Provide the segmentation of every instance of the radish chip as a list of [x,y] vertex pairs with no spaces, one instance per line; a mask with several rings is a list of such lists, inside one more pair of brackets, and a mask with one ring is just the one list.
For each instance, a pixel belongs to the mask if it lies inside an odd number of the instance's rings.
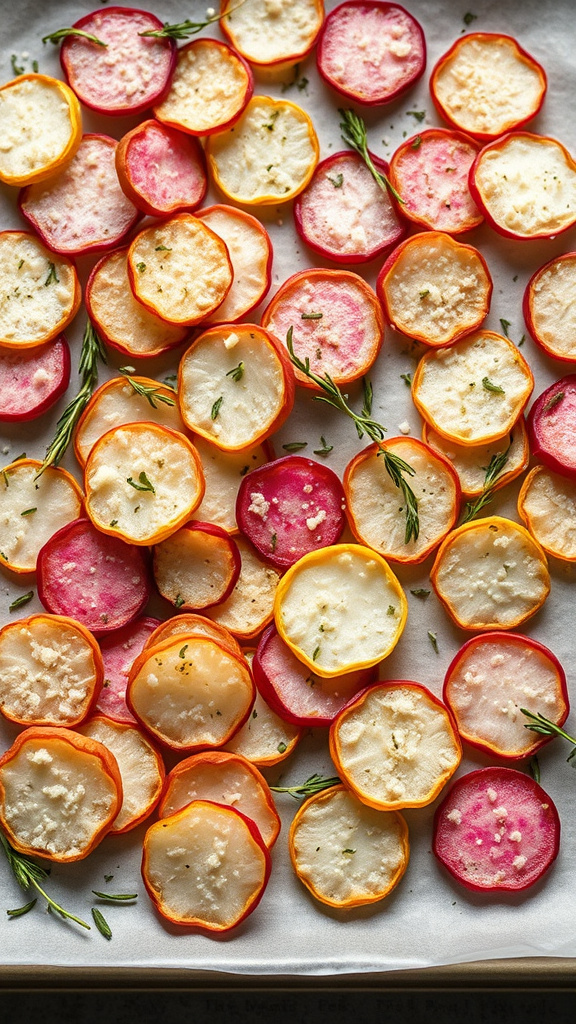
[[267,703],[258,691],[247,721],[225,746],[225,750],[241,755],[259,768],[270,767],[282,761],[290,756],[301,738],[301,729],[281,718]]
[[47,249],[32,233],[17,231],[5,231],[0,233],[0,277],[2,293],[10,298],[0,305],[0,343],[3,347],[21,350],[38,346],[56,337],[72,321],[80,305],[81,292],[77,274],[71,261]]
[[271,4],[265,0],[249,0],[241,5],[232,0],[222,0],[221,9],[225,16],[220,23],[222,29],[232,44],[250,63],[267,69],[301,61],[311,51],[322,25],[324,11],[322,0],[290,0],[289,4],[283,2]]
[[544,466],[535,466],[524,480],[518,499],[518,512],[532,534],[548,555],[570,562],[576,561],[576,481],[572,480],[553,472]]
[[574,444],[576,433],[576,375],[569,375],[555,382],[537,397],[530,410],[528,421],[531,454],[553,471],[572,478],[576,478],[576,448]]
[[463,497],[468,498],[475,498],[480,496],[485,487],[486,475],[492,460],[502,461],[506,454],[506,459],[500,471],[493,479],[491,486],[494,491],[499,490],[520,475],[527,468],[529,457],[529,448],[527,432],[523,416],[517,422],[508,436],[485,445],[477,446],[460,445],[443,437],[425,423],[423,427],[423,439],[426,444],[449,460],[458,476]]
[[239,644],[228,630],[204,616],[194,613],[184,612],[158,624],[153,633],[149,636],[144,645],[143,650],[146,650],[168,639],[184,633],[194,636],[204,636],[216,640],[224,648],[239,657],[244,656]]
[[116,151],[116,167],[121,188],[134,205],[145,214],[161,217],[184,210],[192,210],[202,202],[207,186],[204,155],[199,143],[176,130],[151,119],[140,124],[121,139]]
[[237,583],[228,599],[217,606],[208,610],[208,617],[226,628],[237,638],[243,641],[250,641],[262,631],[272,619],[275,596],[279,581],[279,572],[270,563],[261,559],[246,540],[239,535],[234,538],[241,556],[241,568]]
[[141,653],[146,641],[156,629],[160,620],[148,617],[143,617],[132,621],[125,626],[100,639],[99,643],[104,665],[104,682],[96,704],[96,711],[117,721],[126,722],[133,722],[134,718],[128,710],[125,699],[125,693],[130,669],[137,655]]
[[233,267],[233,281],[229,292],[219,307],[205,319],[207,323],[229,323],[237,321],[246,316],[261,302],[270,287],[272,260],[272,246],[267,231],[257,219],[244,211],[220,203],[198,212],[197,217],[214,231],[226,244]]
[[13,186],[24,185],[42,180],[54,174],[72,158],[80,143],[82,130],[80,105],[74,93],[62,82],[44,75],[21,75],[0,87],[0,119],[3,130],[3,139],[0,151],[0,181]]
[[209,523],[188,523],[154,548],[153,573],[160,594],[180,609],[201,611],[225,601],[230,595],[239,577],[241,563],[239,551],[233,539],[222,529]]
[[532,338],[544,352],[555,359],[572,363],[576,362],[576,315],[574,311],[576,303],[576,253],[568,252],[554,258],[538,269],[531,278],[524,293],[523,310],[525,321]]
[[17,573],[33,572],[36,568],[37,559],[42,546],[60,529],[81,515],[83,496],[79,486],[73,477],[65,470],[49,467],[38,477],[42,463],[35,460],[23,458],[0,471],[0,521],[2,525],[2,532],[0,556],[5,567]]
[[238,490],[246,474],[270,461],[274,457],[269,442],[238,452],[224,451],[197,435],[194,439],[194,443],[200,457],[206,483],[206,490],[202,501],[192,518],[196,520],[213,523],[232,533],[238,532],[235,510]]
[[0,347],[0,422],[14,422],[35,419],[50,408],[62,395],[67,389],[70,376],[70,349],[63,335],[44,345],[25,352]]

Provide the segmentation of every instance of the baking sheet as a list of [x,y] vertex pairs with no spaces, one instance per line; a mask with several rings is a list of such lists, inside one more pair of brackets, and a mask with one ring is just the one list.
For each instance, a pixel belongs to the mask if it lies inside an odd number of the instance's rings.
[[[557,804],[562,823],[561,853],[549,874],[526,894],[478,895],[463,890],[440,871],[429,848],[434,807],[405,812],[411,839],[411,862],[399,887],[383,903],[344,913],[315,903],[291,872],[287,851],[288,826],[297,805],[288,795],[278,798],[284,826],[274,852],[271,882],[257,911],[231,935],[214,938],[170,926],[155,914],[140,882],[139,865],[144,825],[127,836],[106,839],[86,862],[53,867],[48,884],[51,896],[82,917],[90,917],[91,890],[105,888],[104,875],[113,875],[110,891],[140,891],[138,905],[103,908],[114,935],[109,943],[93,928],[90,933],[43,911],[40,904],[23,918],[7,919],[3,911],[28,901],[0,859],[0,963],[5,966],[174,968],[253,975],[324,975],[417,968],[511,957],[576,957],[576,823],[573,811],[576,777],[565,761],[569,749],[557,741],[539,754],[543,785]],[[429,73],[437,59],[465,29],[464,14],[477,14],[470,30],[509,32],[544,65],[550,83],[543,110],[533,122],[532,130],[557,137],[576,154],[576,120],[570,116],[576,82],[576,28],[569,0],[480,3],[470,9],[451,0],[410,0],[407,6],[423,25],[429,51],[425,77],[403,98],[387,107],[366,113],[371,149],[386,158],[408,134],[440,123],[428,94]],[[430,559],[418,567],[399,567],[397,573],[409,596],[408,625],[394,653],[382,664],[381,677],[415,679],[440,695],[445,669],[467,635],[450,624],[434,596],[420,602],[408,590],[429,586]],[[494,280],[493,306],[484,326],[501,333],[500,318],[510,321],[509,336],[517,342],[525,331],[521,310],[522,293],[532,271],[556,254],[576,248],[575,228],[553,241],[519,243],[502,239],[482,227],[464,238],[483,252]],[[56,47],[41,44],[42,35],[73,22],[93,8],[90,2],[22,0],[0,15],[0,81],[11,79],[11,54],[29,70],[36,59],[41,72],[61,77]],[[387,330],[383,351],[371,374],[374,390],[374,414],[394,437],[405,420],[418,437],[421,423],[400,374],[414,371],[417,358],[406,338]],[[565,666],[574,702],[574,567],[551,562],[552,592],[543,609],[522,630],[550,647]],[[295,411],[276,439],[278,452],[287,441],[308,440],[307,455],[323,436],[334,446],[327,463],[339,473],[360,446],[353,427],[305,395],[298,397]],[[324,157],[343,147],[339,136],[337,107],[342,104],[319,80],[311,57],[298,70],[309,82],[302,90],[284,83],[284,95],[312,113]],[[331,265],[308,254],[294,232],[290,205],[262,211],[275,248],[271,295],[291,272],[310,266]],[[309,732],[292,758],[266,774],[272,782],[298,783],[314,772],[333,774],[324,731]],[[14,425],[0,437],[3,465],[23,451],[41,459],[66,399],[56,407],[31,425]],[[522,349],[536,374],[536,395],[567,370],[544,357],[528,337]],[[205,19],[206,5],[160,0],[152,9],[162,20]],[[0,624],[15,618],[7,609],[14,597],[34,587],[34,580],[14,581],[4,571],[0,578]],[[0,186],[0,228],[24,226],[16,206],[17,192]],[[99,130],[120,138],[136,120],[101,118],[85,112],[85,131]],[[82,311],[67,334],[73,350],[72,395],[85,317]],[[517,485],[503,491],[491,509],[516,518]],[[141,363],[143,373],[161,377],[175,369],[169,357]],[[0,722],[0,751],[10,746],[17,729]],[[478,754],[464,758],[458,775],[490,762]],[[257,79],[256,92],[279,95],[282,85]],[[358,269],[373,285],[380,261]],[[77,261],[83,281],[96,259],[86,257]],[[100,380],[112,375],[119,364],[112,354]],[[26,606],[25,615],[42,610],[37,597]],[[427,631],[438,634],[438,655],[431,647]],[[421,124],[407,111],[426,111]],[[204,34],[221,37],[217,25]],[[574,733],[574,713],[565,727]],[[74,470],[72,457],[62,464]]]

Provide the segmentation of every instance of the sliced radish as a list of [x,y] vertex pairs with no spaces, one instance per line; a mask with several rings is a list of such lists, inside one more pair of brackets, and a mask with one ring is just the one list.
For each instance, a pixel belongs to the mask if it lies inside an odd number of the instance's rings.
[[70,376],[70,349],[63,335],[46,344],[25,352],[17,352],[11,349],[0,348],[0,422],[15,422],[35,419],[51,407],[67,389]]
[[566,476],[576,478],[576,448],[573,441],[576,436],[576,375],[569,375],[557,381],[540,394],[531,407],[527,422],[530,441],[530,449],[532,454],[552,470]]
[[346,0],[326,17],[317,50],[318,70],[327,83],[343,95],[357,102],[368,105],[381,105],[389,102],[406,91],[423,75],[426,64],[426,47],[423,31],[418,22],[401,5],[371,0]]
[[0,233],[0,279],[2,292],[10,301],[4,301],[0,310],[0,343],[4,348],[23,349],[36,347],[54,338],[68,326],[78,310],[81,300],[81,289],[75,268],[70,260],[47,249],[34,234],[20,231],[5,231]]
[[276,568],[260,558],[245,539],[239,535],[234,538],[241,556],[241,569],[239,578],[229,598],[208,612],[208,617],[226,628],[237,638],[243,641],[249,641],[256,637],[272,620],[275,595],[279,580],[279,574]]
[[21,213],[29,221],[45,243],[57,252],[68,255],[92,253],[117,246],[139,218],[139,212],[121,190],[115,167],[116,140],[106,135],[89,134],[84,136],[72,160],[59,172],[46,181],[28,186],[21,192],[19,202]]
[[287,722],[279,716],[257,691],[255,699],[246,722],[225,746],[225,750],[239,754],[258,767],[263,768],[275,765],[289,757],[300,740],[302,733],[300,727]]
[[565,561],[576,561],[576,482],[553,472],[544,466],[535,466],[524,480],[518,499],[518,512],[532,534],[547,554]]
[[149,617],[141,617],[101,639],[99,643],[104,665],[104,682],[96,704],[96,711],[117,721],[126,722],[133,722],[134,718],[128,710],[125,699],[125,693],[130,669],[137,655],[141,653],[146,641],[159,625],[159,620]]
[[568,252],[555,257],[537,270],[532,276],[525,290],[523,302],[523,311],[526,324],[533,339],[546,353],[556,359],[572,363],[576,362],[576,317],[574,310],[576,299],[576,252]]
[[193,613],[181,613],[159,624],[144,644],[143,651],[170,638],[184,633],[196,636],[205,636],[217,640],[221,646],[241,658],[243,653],[239,644],[228,630],[204,616]]
[[2,524],[2,532],[0,557],[6,567],[17,573],[26,573],[35,571],[40,550],[54,533],[82,514],[83,495],[75,479],[65,470],[49,467],[38,477],[42,462],[23,458],[0,471],[0,520]]
[[44,545],[39,554],[37,563],[38,593],[44,607],[51,612],[70,616],[84,625],[97,635],[111,632],[125,625],[141,612],[148,598],[149,584],[145,558],[139,549],[116,538],[106,536],[94,528],[88,519],[77,519],[54,534]]
[[206,483],[206,490],[202,501],[192,518],[201,521],[211,522],[232,533],[238,532],[235,510],[238,490],[245,475],[268,462],[274,457],[271,446],[268,442],[240,452],[228,452],[221,450],[198,435],[193,439],[201,460]]
[[300,62],[313,48],[322,25],[324,11],[322,0],[291,0],[290,4],[278,3],[271,4],[265,0],[253,0],[245,4],[238,4],[231,0],[222,0],[221,11],[225,16],[220,23],[222,30],[235,48],[251,63],[262,68],[274,68],[289,63]]
[[80,143],[82,129],[80,104],[72,91],[62,82],[44,75],[21,75],[0,87],[0,118],[3,130],[3,141],[0,153],[0,181],[13,186],[19,186],[43,180],[55,173],[71,159]]
[[205,194],[207,185],[204,155],[199,142],[151,118],[137,126],[120,139],[116,152],[116,167],[121,188],[134,205],[145,214],[160,217],[183,211],[191,211],[201,203]]
[[450,461],[458,475],[463,497],[468,498],[478,497],[484,491],[487,470],[492,460],[506,453],[506,460],[499,474],[495,477],[491,486],[495,490],[499,490],[520,475],[528,465],[529,455],[528,438],[524,418],[520,417],[508,436],[486,445],[478,446],[465,446],[457,444],[443,437],[425,423],[423,427],[423,441]]
[[246,212],[223,204],[218,204],[198,212],[197,217],[211,228],[226,243],[233,268],[233,280],[231,289],[221,305],[206,319],[206,323],[233,323],[248,315],[263,299],[270,287],[272,262],[272,245],[267,231],[257,219]]
[[201,611],[226,600],[230,595],[239,577],[241,564],[240,555],[236,544],[226,531],[210,523],[188,523],[154,548],[153,572],[157,587],[163,597],[178,607],[186,610]]
[[433,850],[436,856],[459,883],[476,892],[521,891],[536,883],[549,868],[558,854],[560,838],[560,821],[554,802],[530,776],[513,769],[498,767],[489,767],[469,773],[458,779],[436,811],[434,826]]

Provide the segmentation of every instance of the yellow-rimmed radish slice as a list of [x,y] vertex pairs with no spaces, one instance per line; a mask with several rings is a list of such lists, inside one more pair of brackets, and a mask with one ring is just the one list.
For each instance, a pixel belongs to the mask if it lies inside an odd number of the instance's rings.
[[576,297],[576,252],[568,252],[555,257],[539,268],[532,276],[525,290],[523,301],[523,313],[527,327],[536,344],[547,354],[558,360],[572,363],[576,362],[576,317],[575,313]]
[[120,773],[115,758],[102,744],[69,729],[35,726],[23,731],[0,759],[0,821],[11,844],[21,853],[42,856],[56,862],[66,863],[80,860],[88,856],[108,831],[122,804],[122,787]]
[[295,873],[316,899],[332,907],[351,908],[383,900],[395,887],[405,873],[409,857],[408,829],[404,819],[397,811],[378,811],[360,802],[354,794],[341,785],[316,794],[299,808],[292,822],[289,838],[289,851]]
[[537,612],[548,596],[550,589],[550,579],[545,553],[525,528],[510,520],[497,516],[493,516],[469,522],[457,528],[444,540],[437,554],[430,576],[433,587],[448,613],[457,625],[467,630],[514,629]]
[[220,24],[223,31],[233,45],[251,64],[264,69],[271,69],[301,61],[312,50],[322,25],[324,13],[323,0],[281,0],[272,4],[267,0],[250,0],[240,5],[231,0],[221,0],[221,11],[224,16]]
[[374,551],[364,546],[353,544],[340,544],[307,554],[288,570],[281,580],[275,598],[274,615],[278,632],[299,660],[320,676],[332,677],[358,669],[371,667],[389,655],[400,638],[407,617],[407,602],[401,586],[384,559]]
[[248,718],[248,719],[229,742],[225,745],[224,749],[242,756],[260,768],[270,767],[288,758],[295,748],[302,735],[302,728],[285,721],[270,707],[258,690]]
[[198,336],[182,357],[179,368],[178,395],[182,416],[188,428],[225,451],[236,452],[251,448],[280,428],[292,410],[295,390],[295,376],[287,351],[277,338],[261,327],[251,324],[234,324],[211,328]]
[[376,684],[366,690],[337,716],[330,729],[330,751],[340,778],[364,804],[380,810],[395,810],[411,807],[422,807],[432,802],[456,770],[461,760],[462,750],[455,722],[446,706],[425,687],[413,682],[397,681]]
[[205,636],[218,641],[224,648],[241,658],[242,649],[236,640],[226,628],[199,614],[186,612],[175,616],[159,624],[144,645],[143,650],[147,650],[156,645],[168,639],[179,636],[184,633],[194,636]]
[[205,478],[206,488],[203,500],[192,518],[196,520],[213,523],[232,533],[239,532],[235,512],[237,495],[242,480],[246,474],[272,460],[274,456],[271,446],[268,442],[239,452],[226,452],[207,441],[202,437],[195,434],[193,441],[200,457]]
[[167,427],[149,422],[127,424],[107,431],[93,446],[85,466],[86,512],[98,530],[137,545],[157,544],[173,533],[185,522],[200,503],[204,492],[204,481],[199,458],[191,442],[182,434]]
[[499,490],[520,475],[527,468],[529,457],[529,443],[524,418],[520,417],[509,435],[489,444],[478,446],[465,446],[457,444],[441,436],[425,422],[423,425],[422,436],[425,443],[449,460],[458,476],[463,497],[467,499],[478,497],[484,489],[486,473],[492,459],[506,454],[506,461],[491,486],[493,490]]
[[233,280],[231,289],[221,305],[206,319],[206,323],[229,323],[234,322],[249,314],[262,301],[270,286],[272,262],[272,245],[266,229],[256,218],[246,212],[224,204],[217,204],[197,212],[196,216],[225,241],[233,267]]
[[358,541],[369,546],[386,558],[405,563],[422,562],[454,526],[459,513],[460,503],[460,486],[456,473],[447,459],[434,453],[432,449],[416,439],[400,437],[390,439],[383,443],[383,448],[401,459],[415,470],[411,485],[418,503],[419,525],[418,537],[406,543],[405,539],[406,527],[405,517],[399,512],[398,489],[387,473],[380,447],[374,443],[354,457],[346,467],[343,481],[347,502],[347,512],[351,528]]
[[239,755],[222,751],[204,751],[179,762],[167,777],[158,812],[160,818],[165,818],[175,813],[191,802],[197,800],[206,800],[230,806],[240,811],[255,823],[267,847],[272,849],[280,830],[280,822],[268,784],[256,767]]
[[5,625],[0,632],[0,710],[6,718],[20,725],[46,725],[64,727],[75,727],[85,720],[93,709],[102,685],[104,673],[102,656],[96,640],[84,626],[69,617],[39,614]]
[[121,138],[116,151],[116,167],[121,188],[135,206],[144,213],[151,216],[164,217],[180,211],[191,211],[203,201],[207,186],[205,160],[202,148],[198,141],[152,118],[141,123]]
[[576,561],[576,482],[551,470],[544,466],[535,466],[524,480],[518,499],[518,512],[532,535],[548,555],[570,562]]
[[195,801],[175,814],[152,825],[144,837],[142,874],[148,893],[160,914],[174,924],[195,927],[214,933],[226,932],[240,924],[258,905],[267,883],[271,867],[270,856],[257,828],[252,821],[234,808],[205,801]]
[[213,638],[189,634],[181,634],[145,650],[135,661],[131,671],[126,695],[128,707],[137,719],[158,741],[179,752],[191,753],[199,749],[220,746],[227,742],[246,720],[253,702],[255,690],[249,669],[243,657],[235,655]]
[[45,75],[31,74],[20,76],[0,87],[0,120],[2,124],[3,138],[0,153],[0,181],[13,186],[19,186],[43,180],[55,173],[71,159],[80,143],[82,131],[80,104],[72,90],[61,81]]
[[418,365],[412,384],[412,397],[419,412],[434,430],[449,440],[465,446],[488,444],[509,434],[522,412],[532,392],[534,381],[531,369],[514,344],[508,339],[493,332],[484,330],[468,336],[445,349],[434,350],[425,354]]
[[240,554],[241,566],[239,578],[231,594],[227,600],[207,612],[208,617],[226,628],[237,638],[242,641],[251,641],[269,624],[273,616],[274,600],[280,577],[279,571],[259,557],[248,542],[240,534],[234,538]]
[[123,799],[121,807],[110,829],[110,834],[120,834],[131,830],[148,818],[156,806],[161,796],[165,775],[165,767],[160,754],[140,728],[133,724],[119,722],[102,715],[96,715],[79,728],[78,732],[103,744],[113,755],[117,762],[122,781]]
[[17,573],[34,572],[39,551],[53,534],[81,515],[83,499],[82,491],[74,478],[64,469],[49,467],[38,477],[41,461],[24,458],[3,468],[0,472],[0,520],[2,524],[0,558],[4,566]]
[[31,348],[49,341],[66,328],[77,312],[81,301],[81,290],[75,267],[70,260],[51,251],[32,233],[11,230],[0,233],[0,281],[2,298],[0,302],[0,343],[3,347],[15,349]]
[[238,579],[241,565],[240,555],[234,540],[221,528],[210,523],[195,522],[186,524],[168,538],[155,546],[153,558],[153,573],[160,594],[177,607],[200,612],[224,601],[228,598]]
[[230,289],[233,275],[231,263],[226,245],[218,235],[191,214],[180,213],[167,220],[143,229],[135,238],[128,250],[127,265],[129,280],[136,299],[155,315],[177,326],[193,325],[204,319],[220,305]]
[[264,96],[254,96],[233,128],[208,138],[206,148],[209,167],[216,184],[228,199],[247,205],[269,205],[287,201],[301,192],[307,185],[318,162],[319,144],[310,116],[300,107],[288,101]]

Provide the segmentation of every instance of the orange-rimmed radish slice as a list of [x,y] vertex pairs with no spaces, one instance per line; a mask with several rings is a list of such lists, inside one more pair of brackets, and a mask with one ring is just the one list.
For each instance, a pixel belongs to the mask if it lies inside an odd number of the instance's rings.
[[188,328],[169,324],[143,306],[135,297],[130,284],[127,267],[128,248],[124,247],[105,255],[94,267],[86,284],[85,301],[88,314],[103,341],[130,358],[144,358],[158,355],[176,346],[187,338]]
[[224,204],[217,204],[197,212],[197,217],[211,228],[226,243],[233,268],[233,280],[231,288],[222,304],[206,319],[206,323],[228,323],[235,322],[248,315],[262,300],[270,288],[272,261],[272,245],[268,234],[263,225],[254,217],[246,212]]
[[[454,526],[459,513],[461,492],[457,474],[448,461],[422,442],[412,438],[398,437],[389,439],[380,446],[374,443],[355,456],[347,466],[344,475],[344,489],[347,500],[347,512],[351,528],[357,540],[379,552],[383,557],[404,563],[418,563],[424,560]],[[398,490],[387,472],[381,449],[389,451],[412,467],[415,473],[410,483],[418,503],[419,527],[418,537],[406,542],[406,518],[399,513]]]
[[292,199],[306,187],[318,162],[319,144],[313,124],[308,114],[300,107],[286,100],[254,95],[233,128],[209,137],[205,146],[209,168],[216,184],[227,198],[245,205],[272,205]]
[[513,760],[529,757],[550,740],[550,736],[539,736],[526,728],[526,719],[519,710],[524,707],[534,708],[561,727],[568,716],[569,707],[565,673],[559,661],[549,649],[531,638],[517,634],[495,632],[474,637],[462,646],[447,669],[442,696],[454,716],[461,737],[471,745],[498,757]]
[[182,417],[188,428],[225,451],[237,452],[254,447],[280,428],[292,410],[295,391],[295,376],[286,348],[267,330],[252,324],[234,324],[210,328],[198,336],[182,357],[179,368],[178,395]]
[[57,252],[68,255],[92,253],[117,246],[134,225],[139,216],[139,212],[121,190],[115,167],[116,140],[104,134],[85,134],[72,160],[60,171],[45,181],[27,186],[20,194],[19,205],[21,213],[29,221],[45,243]]
[[[262,325],[279,338],[285,338],[291,327],[295,354],[304,361],[308,358],[312,371],[320,375],[327,373],[339,384],[345,384],[358,379],[370,369],[380,350],[384,334],[384,322],[379,301],[373,289],[359,276],[349,271],[339,270],[310,269],[293,274],[279,289],[262,315]],[[295,372],[298,384],[316,391],[322,390],[297,368]]]
[[3,296],[9,297],[9,301],[3,301],[0,307],[0,344],[5,348],[20,349],[33,348],[51,340],[67,327],[77,313],[81,300],[81,289],[75,268],[70,260],[47,249],[36,236],[28,232],[9,230],[0,233],[0,278]]
[[267,847],[272,849],[280,830],[280,822],[268,784],[259,771],[245,758],[233,753],[221,751],[204,751],[179,762],[167,777],[158,812],[160,818],[165,818],[175,813],[191,802],[197,800],[205,800],[234,807],[255,823]]
[[361,802],[379,810],[395,810],[411,807],[422,807],[432,802],[456,770],[461,760],[462,750],[455,722],[446,706],[426,688],[408,680],[373,684],[341,711],[332,724],[329,737],[331,755],[341,779],[355,794]]
[[127,258],[129,280],[135,296],[149,311],[170,323],[179,326],[193,325],[204,319],[221,304],[231,287],[233,273],[232,266],[226,245],[218,235],[191,214],[180,213],[162,222],[143,229],[130,245]]
[[388,322],[397,330],[433,348],[450,345],[479,327],[489,313],[493,284],[486,262],[478,250],[455,240],[445,232],[427,231],[413,236],[401,243],[388,258],[378,275],[377,290]]
[[493,332],[483,330],[464,338],[447,348],[430,351],[423,356],[418,365],[412,384],[412,397],[419,412],[432,428],[449,440],[465,446],[488,444],[509,434],[522,412],[533,390],[534,380],[530,367],[511,340]]
[[185,612],[159,623],[144,645],[143,650],[147,650],[169,638],[176,637],[184,633],[195,636],[205,636],[216,640],[227,650],[239,657],[243,654],[242,649],[237,641],[227,629],[204,616],[195,613]]
[[523,301],[523,313],[527,327],[536,344],[547,354],[555,359],[572,363],[576,362],[576,317],[574,313],[574,305],[576,301],[576,252],[568,252],[555,257],[538,269],[532,276],[525,290]]
[[541,65],[522,48],[510,35],[477,32],[468,34],[457,40],[439,60],[432,71],[430,86],[432,98],[440,115],[455,127],[483,141],[489,141],[524,124],[537,114],[543,102],[547,84],[546,75]]
[[489,444],[478,446],[465,446],[457,444],[441,436],[426,423],[423,424],[422,436],[425,443],[449,460],[458,476],[463,498],[478,498],[484,489],[487,470],[492,459],[506,454],[506,461],[491,485],[493,490],[498,490],[519,476],[527,468],[529,457],[529,443],[524,418],[520,417],[509,435]]
[[569,562],[576,561],[576,481],[560,475],[544,466],[535,466],[524,480],[518,499],[518,512],[532,535],[548,555]]
[[24,458],[3,468],[0,472],[0,518],[2,522],[2,532],[0,557],[4,566],[17,573],[26,573],[35,571],[39,551],[54,533],[81,515],[83,500],[82,491],[74,478],[66,471],[59,468],[49,467],[38,477],[41,461]]
[[20,76],[0,87],[0,118],[3,128],[3,143],[0,152],[0,180],[8,185],[19,186],[42,180],[54,174],[72,158],[80,143],[82,131],[80,104],[71,89],[61,81],[45,75],[31,74]]
[[510,520],[497,516],[492,516],[466,523],[454,530],[442,543],[430,574],[430,580],[445,609],[457,625],[466,630],[514,629],[536,613],[545,601],[550,591],[550,579],[545,553],[525,528]]
[[159,620],[151,617],[141,617],[116,630],[99,641],[104,667],[104,681],[94,711],[119,722],[134,722],[134,718],[128,710],[125,699],[125,693],[130,669],[137,655],[141,653],[146,641],[159,625]]
[[316,899],[332,907],[348,909],[383,900],[395,887],[407,868],[409,856],[408,828],[402,815],[395,811],[379,811],[365,805],[343,785],[333,787],[310,798],[298,810],[290,827],[289,850],[294,872]]
[[375,665],[390,654],[398,641],[405,625],[407,613],[407,601],[401,586],[384,559],[372,549],[356,544],[340,544],[307,554],[288,570],[279,583],[274,606],[274,617],[279,634],[300,661],[316,674],[328,678]]
[[123,799],[121,807],[109,831],[111,835],[122,834],[136,827],[149,817],[160,799],[165,777],[165,767],[160,754],[140,728],[133,724],[115,721],[103,715],[96,715],[79,727],[79,733],[103,744],[116,759],[122,780]]
[[149,589],[147,562],[141,549],[114,537],[108,537],[94,527],[88,519],[82,518],[73,521],[52,535],[40,550],[37,562],[38,594],[45,608],[55,614],[67,615],[79,621],[97,636],[119,629],[140,614],[148,599]]
[[205,801],[196,801],[170,817],[156,823],[149,828],[144,839],[142,873],[147,891],[160,914],[174,924],[198,928],[213,933],[226,932],[240,924],[256,907],[262,896],[270,874],[270,855],[254,823],[234,808]]
[[236,544],[226,531],[210,523],[195,522],[186,524],[168,538],[155,546],[153,558],[153,573],[160,594],[177,607],[187,610],[200,611],[225,601],[230,595],[239,577],[241,564],[240,555]]
[[239,640],[248,642],[255,638],[272,620],[275,596],[280,577],[278,570],[268,562],[261,559],[245,538],[238,534],[235,539],[241,558],[241,568],[238,580],[229,598],[207,612],[208,617],[226,628]]
[[115,758],[101,743],[68,729],[34,726],[19,734],[12,745],[0,758],[0,821],[11,844],[22,854],[43,856],[55,862],[66,863],[81,860],[88,856],[109,830],[122,804],[122,787],[120,773]]
[[73,728],[86,719],[93,709],[103,682],[103,661],[97,642],[89,631],[75,620],[61,616],[38,614],[6,625],[0,631],[0,710],[5,718],[22,725],[46,725]]
[[164,124],[195,136],[206,136],[228,129],[236,122],[252,96],[254,83],[251,69],[242,56],[224,43],[212,38],[203,38],[192,41],[177,50],[177,61],[168,92],[160,104],[154,107],[154,116]]
[[255,690],[250,671],[243,657],[239,657],[212,638],[190,634],[180,634],[142,652],[132,665],[126,696],[128,706],[135,717],[159,742],[178,752],[191,753],[203,748],[218,747],[227,742],[246,720],[253,702]]
[[239,452],[226,452],[207,441],[197,434],[193,439],[201,460],[206,483],[206,489],[202,502],[194,514],[193,519],[211,522],[232,533],[238,532],[235,510],[238,490],[243,479],[246,474],[272,460],[274,456],[271,445],[267,442]]
[[231,0],[221,0],[222,19],[220,23],[222,29],[236,50],[252,64],[261,69],[271,69],[301,61],[312,50],[322,26],[324,11],[323,0],[293,0],[289,3],[282,2],[271,4],[263,0],[248,0],[243,4],[238,4]]
[[47,343],[26,352],[18,351],[0,346],[0,422],[16,422],[34,419],[50,408],[62,395],[67,389],[70,377],[70,351],[66,338],[62,335]]
[[[302,729],[280,717],[257,690],[249,716],[245,723],[225,746],[225,750],[242,756],[259,768],[271,767],[288,758],[294,750],[302,735]],[[244,655],[253,672],[255,651],[245,651]]]
[[116,150],[116,169],[122,190],[139,210],[151,216],[163,217],[181,211],[191,211],[203,201],[207,186],[205,161],[203,151],[198,141],[153,119],[149,119],[136,126],[121,139]]
[[107,431],[92,447],[85,466],[86,512],[98,530],[136,545],[156,544],[167,538],[188,520],[201,501],[204,491],[204,480],[199,458],[191,442],[182,434],[165,426],[150,422],[133,422]]

